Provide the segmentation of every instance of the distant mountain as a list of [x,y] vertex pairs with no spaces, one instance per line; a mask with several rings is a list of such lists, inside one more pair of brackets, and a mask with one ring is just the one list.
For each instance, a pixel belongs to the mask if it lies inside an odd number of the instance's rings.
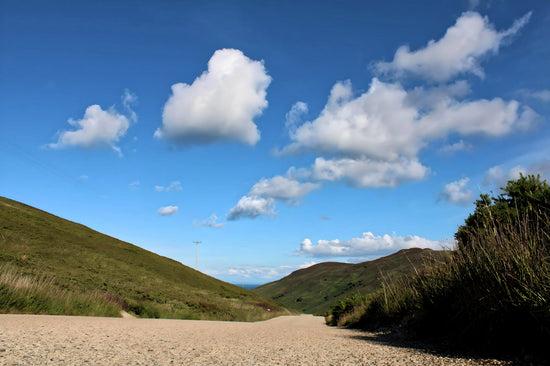
[[0,312],[14,312],[89,315],[119,315],[121,310],[143,317],[237,320],[259,320],[290,312],[285,307],[248,290],[213,278],[173,260],[148,251],[136,246],[102,234],[82,225],[68,221],[40,210],[0,196]]
[[332,262],[327,262],[314,265],[307,268],[298,270],[279,280],[265,284],[252,290],[259,294],[273,299],[304,313],[325,314],[336,301],[357,294],[364,295],[375,291],[381,287],[381,280],[392,280],[414,272],[418,268],[429,258],[442,258],[448,254],[447,252],[428,249],[413,248],[403,250],[388,256],[371,261],[355,264]]

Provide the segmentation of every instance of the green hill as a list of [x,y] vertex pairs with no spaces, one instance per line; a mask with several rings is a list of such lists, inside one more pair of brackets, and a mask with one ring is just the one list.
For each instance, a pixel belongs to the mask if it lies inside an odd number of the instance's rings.
[[121,309],[142,317],[236,320],[259,320],[290,312],[285,307],[254,293],[203,274],[178,262],[100,233],[82,225],[65,220],[45,212],[12,200],[0,197],[0,312],[119,316]]
[[307,268],[298,270],[279,280],[257,287],[253,291],[276,300],[290,307],[306,313],[325,314],[336,301],[358,294],[363,295],[371,293],[380,288],[382,279],[389,281],[410,273],[423,264],[427,258],[441,259],[448,253],[443,251],[435,251],[428,249],[413,248],[400,251],[391,255],[371,261],[355,264],[331,262],[320,263]]

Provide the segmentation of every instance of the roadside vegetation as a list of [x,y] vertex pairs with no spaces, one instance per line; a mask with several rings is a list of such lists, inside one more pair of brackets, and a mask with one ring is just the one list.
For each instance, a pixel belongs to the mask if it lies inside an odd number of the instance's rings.
[[120,312],[118,304],[99,292],[87,294],[73,293],[66,291],[55,285],[53,280],[44,277],[34,278],[30,276],[21,274],[17,268],[9,264],[0,265],[0,308],[2,312],[17,313],[43,313],[53,315],[74,315],[119,316]]
[[336,304],[327,319],[329,324],[349,326],[372,330],[383,328],[390,328],[412,337],[444,340],[450,344],[466,346],[471,349],[509,353],[546,352],[550,337],[550,186],[538,176],[528,175],[509,182],[498,197],[483,195],[475,202],[476,208],[456,233],[457,247],[445,259],[430,262],[422,271],[408,279],[383,283],[383,289],[369,296],[347,299]]
[[0,313],[24,313],[107,316],[120,316],[120,311],[124,310],[138,317],[251,321],[262,320],[291,313],[285,306],[244,289],[213,278],[173,260],[97,232],[89,228],[63,219],[15,201],[0,197]]

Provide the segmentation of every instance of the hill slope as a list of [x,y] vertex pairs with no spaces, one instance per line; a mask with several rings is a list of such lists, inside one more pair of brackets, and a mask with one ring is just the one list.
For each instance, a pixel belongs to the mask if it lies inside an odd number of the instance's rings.
[[253,291],[276,300],[288,306],[306,313],[325,314],[336,301],[357,294],[368,294],[380,288],[382,275],[386,281],[411,273],[417,268],[428,258],[441,258],[448,253],[426,249],[413,248],[400,251],[391,255],[371,261],[355,264],[331,262],[320,263],[307,268],[298,270],[279,280],[257,287]]
[[100,233],[82,225],[71,222],[18,202],[0,197],[0,312],[26,312],[58,314],[115,315],[121,310],[126,310],[139,316],[150,317],[236,320],[259,320],[289,312],[285,308],[254,293],[203,274],[178,262]]

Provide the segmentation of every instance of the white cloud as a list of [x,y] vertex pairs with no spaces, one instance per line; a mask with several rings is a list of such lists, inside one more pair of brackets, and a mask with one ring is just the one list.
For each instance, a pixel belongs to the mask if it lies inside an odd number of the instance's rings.
[[279,278],[283,277],[287,275],[291,272],[291,267],[287,266],[240,266],[238,267],[232,267],[227,270],[227,274],[232,275],[248,278],[252,277],[253,278],[272,279]]
[[507,102],[499,98],[491,100],[458,101],[453,98],[455,91],[446,89],[449,94],[445,96],[445,90],[440,88],[435,93],[430,90],[414,89],[414,98],[398,83],[386,83],[374,78],[368,91],[354,98],[350,81],[338,82],[332,89],[326,106],[315,120],[307,122],[298,127],[290,137],[293,142],[283,149],[283,153],[293,153],[310,150],[325,153],[335,153],[355,158],[360,157],[388,161],[393,161],[401,157],[413,157],[432,140],[446,137],[453,132],[463,135],[476,135],[499,136],[530,125],[538,116],[528,107],[524,106],[520,112],[520,104],[514,100]]
[[313,244],[310,239],[306,238],[302,242],[299,249],[297,249],[298,253],[311,257],[321,258],[328,257],[363,257],[375,254],[388,254],[402,249],[415,248],[430,248],[436,250],[442,249],[442,243],[437,241],[433,241],[413,235],[401,236],[390,235],[376,236],[370,232],[364,232],[361,237],[342,241],[338,239],[330,240],[318,240],[317,244]]
[[434,105],[455,99],[466,97],[472,91],[469,83],[464,80],[457,80],[456,82],[449,84],[428,87],[422,86],[418,86],[407,92],[407,101],[420,110],[428,110],[432,109]]
[[51,148],[80,147],[86,148],[105,147],[110,147],[120,154],[120,149],[115,145],[126,133],[130,124],[127,118],[123,115],[118,113],[112,108],[106,111],[102,109],[99,105],[92,105],[87,108],[83,118],[79,120],[69,119],[68,121],[71,126],[75,127],[75,130],[61,132],[57,143],[52,143],[48,145]]
[[141,181],[134,181],[130,183],[129,184],[129,189],[134,190],[140,189],[139,188],[141,183],[139,182]]
[[443,153],[451,154],[461,150],[469,151],[473,149],[472,145],[468,143],[466,143],[462,140],[459,140],[459,141],[452,144],[448,144],[441,147],[439,151]]
[[221,223],[217,222],[218,218],[217,215],[213,214],[208,218],[206,219],[201,222],[200,226],[204,227],[215,228],[221,228],[225,226],[227,224],[225,223]]
[[[344,180],[350,185],[361,188],[380,187],[395,187],[404,182],[423,180],[431,170],[419,161],[419,153],[437,140],[444,141],[458,137],[482,136],[492,138],[501,136],[530,127],[541,117],[529,107],[514,100],[506,101],[500,98],[471,100],[464,99],[472,91],[469,82],[462,80],[431,86],[418,86],[407,91],[399,82],[385,82],[373,77],[369,90],[355,97],[350,81],[339,81],[332,87],[326,105],[315,119],[301,123],[301,119],[307,112],[307,103],[297,102],[286,115],[286,124],[291,142],[277,153],[290,154],[313,152],[328,156],[318,157],[314,164],[304,177],[315,180]],[[412,71],[433,81],[445,82],[460,74],[472,72],[483,78],[483,71],[479,65],[481,58],[498,51],[501,46],[512,38],[530,19],[531,12],[516,21],[509,29],[497,32],[486,18],[474,12],[465,12],[439,41],[430,41],[425,48],[411,53],[405,46],[398,49],[393,63],[377,63],[378,71],[391,72],[393,76],[401,76]],[[443,147],[441,151],[449,153],[454,151],[473,149],[472,145],[463,138],[459,141]]]
[[275,202],[273,198],[266,198],[255,196],[243,196],[238,202],[236,206],[231,209],[226,219],[231,221],[238,220],[244,218],[249,218],[253,219],[262,215],[274,217],[277,214],[274,210],[274,202]]
[[240,199],[236,206],[231,209],[227,219],[230,220],[237,220],[243,218],[249,218],[253,219],[261,215],[275,216],[274,207],[275,200],[283,201],[292,204],[297,205],[302,197],[321,187],[321,183],[305,182],[300,182],[295,178],[305,176],[309,177],[311,173],[305,169],[296,169],[292,167],[287,170],[286,177],[280,176],[276,176],[268,179],[264,178],[260,179],[250,190],[248,194]]
[[550,90],[546,89],[542,90],[531,90],[523,89],[519,91],[519,94],[526,96],[530,98],[537,99],[543,102],[550,102]]
[[171,182],[169,186],[155,186],[155,191],[160,192],[167,192],[182,191],[181,181],[174,181],[172,182]]
[[424,166],[416,159],[401,158],[394,161],[389,161],[366,159],[355,159],[347,158],[326,160],[319,156],[312,167],[312,178],[318,180],[323,180],[334,181],[343,179],[353,186],[359,188],[392,187],[396,187],[406,181],[418,181],[424,179],[428,174],[430,170]]
[[465,136],[470,135],[502,136],[518,129],[526,129],[534,123],[538,116],[533,110],[526,106],[522,107],[520,112],[520,104],[514,100],[506,102],[499,98],[489,100],[483,99],[474,101],[460,102],[450,100],[437,105],[421,119],[418,125],[418,129],[425,139],[433,139],[447,136],[452,133],[458,133]]
[[314,265],[318,264],[318,262],[312,261],[304,263],[298,267],[301,269],[302,269],[310,267]]
[[499,186],[501,185],[505,185],[508,180],[516,179],[519,178],[519,172],[524,173],[525,169],[519,165],[511,169],[506,171],[503,165],[498,165],[491,168],[486,172],[483,184],[487,186],[490,185],[495,185]]
[[445,185],[444,190],[439,194],[440,198],[446,202],[453,204],[462,205],[466,205],[473,202],[473,194],[472,190],[466,188],[470,180],[470,179],[466,177],[456,181],[452,182]]
[[297,168],[293,166],[291,166],[287,171],[285,175],[288,179],[294,180],[301,179],[307,179],[311,177],[311,171],[305,168]]
[[172,94],[164,107],[162,119],[164,124],[155,133],[156,138],[163,138],[179,142],[183,144],[202,144],[222,140],[231,140],[253,145],[260,139],[260,134],[253,119],[261,113],[267,107],[266,90],[271,81],[271,77],[267,74],[262,62],[249,59],[240,50],[232,49],[222,49],[216,51],[208,62],[208,69],[191,84],[179,83],[172,85]]
[[546,102],[550,102],[550,90],[539,90],[541,91],[536,91],[532,94],[534,98],[540,99],[542,101]]
[[392,62],[380,62],[376,64],[376,70],[381,73],[390,73],[399,76],[407,73],[411,73],[433,81],[444,82],[460,74],[471,73],[483,78],[485,73],[479,64],[479,60],[490,54],[497,54],[499,49],[508,39],[516,34],[530,20],[531,12],[516,20],[509,29],[499,32],[490,24],[487,17],[483,17],[476,12],[465,12],[459,17],[454,25],[449,28],[441,39],[428,41],[427,47],[411,52],[408,46],[402,46],[397,49]]
[[407,101],[407,93],[400,85],[384,83],[374,77],[369,91],[354,99],[350,81],[336,83],[331,90],[327,104],[316,119],[305,123],[298,127],[290,137],[293,142],[283,149],[283,153],[293,153],[305,150],[311,150],[319,152],[336,152],[350,156],[363,156],[379,159],[396,159],[399,155],[414,156],[424,144],[415,131],[415,122],[418,117],[418,110]]
[[84,174],[83,174],[79,176],[78,179],[84,181],[89,179],[89,176]]
[[520,174],[527,175],[540,175],[542,179],[550,179],[550,160],[544,160],[540,162],[533,164],[528,167],[525,167],[521,165],[517,165],[507,169],[502,165],[498,165],[491,168],[486,172],[483,184],[486,186],[494,185],[500,187],[505,186],[509,180],[517,180],[520,176]]
[[546,179],[550,178],[550,160],[544,160],[540,162],[535,164],[532,164],[529,168],[527,172],[529,174],[535,175],[540,174],[542,178]]
[[[506,101],[499,98],[488,100],[459,101],[454,98],[470,91],[468,84],[459,82],[443,87],[427,88],[416,88],[409,92],[397,83],[386,83],[374,78],[368,91],[354,98],[350,81],[339,82],[332,88],[327,104],[316,119],[304,123],[289,134],[292,142],[283,149],[283,153],[296,153],[310,151],[340,156],[333,159],[317,158],[311,172],[312,179],[333,181],[343,179],[355,187],[395,187],[406,181],[417,181],[425,178],[430,170],[419,162],[418,153],[433,141],[448,139],[452,135],[469,136],[480,135],[490,137],[497,137],[527,128],[540,117],[531,109],[514,100]],[[469,143],[462,140],[446,148],[447,152],[471,148]]]
[[267,198],[272,198],[285,201],[295,201],[307,194],[321,187],[321,185],[317,183],[313,183],[309,182],[301,183],[294,179],[278,176],[268,179],[263,178],[251,188],[249,195],[254,196],[261,196]]
[[277,279],[284,277],[297,270],[307,268],[318,263],[314,261],[310,261],[297,266],[295,265],[265,266],[234,266],[224,270],[218,270],[220,269],[206,271],[206,273],[219,276],[224,274],[248,278]]
[[137,97],[135,94],[131,92],[127,89],[125,89],[124,93],[122,96],[122,101],[123,105],[126,109],[128,112],[130,116],[130,120],[133,122],[137,122],[137,116],[136,112],[132,109],[132,105],[137,103]]
[[302,119],[308,112],[308,107],[306,103],[298,101],[291,107],[290,111],[286,113],[286,117],[285,126],[286,128],[291,134],[295,132],[297,126],[302,123]]
[[158,213],[162,216],[170,216],[176,214],[178,211],[178,207],[176,206],[167,206],[159,208]]
[[476,8],[480,5],[480,0],[468,0],[468,9],[471,10],[475,9]]

